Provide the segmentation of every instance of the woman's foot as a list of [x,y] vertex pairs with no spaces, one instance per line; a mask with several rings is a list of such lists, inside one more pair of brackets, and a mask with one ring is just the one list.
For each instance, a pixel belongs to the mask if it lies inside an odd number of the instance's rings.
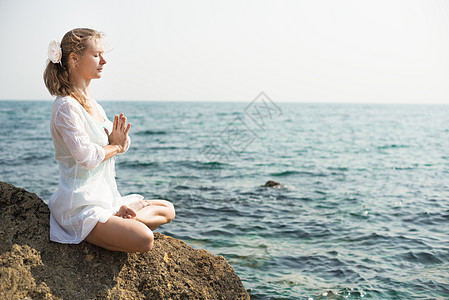
[[140,200],[132,203],[128,205],[122,205],[119,210],[120,211],[116,212],[115,216],[117,216],[128,219],[135,218],[137,215],[137,211],[138,211],[147,206],[151,205],[150,201],[144,200]]

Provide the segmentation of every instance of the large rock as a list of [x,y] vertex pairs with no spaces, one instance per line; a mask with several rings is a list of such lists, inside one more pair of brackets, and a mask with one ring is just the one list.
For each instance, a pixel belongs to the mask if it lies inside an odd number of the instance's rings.
[[75,245],[65,245],[49,241],[49,211],[47,205],[36,195],[4,182],[0,182],[0,269],[0,299],[161,299],[249,299],[249,296],[235,272],[222,256],[215,256],[204,250],[196,250],[179,240],[156,232],[154,248],[150,252],[130,254],[105,250],[85,242]]

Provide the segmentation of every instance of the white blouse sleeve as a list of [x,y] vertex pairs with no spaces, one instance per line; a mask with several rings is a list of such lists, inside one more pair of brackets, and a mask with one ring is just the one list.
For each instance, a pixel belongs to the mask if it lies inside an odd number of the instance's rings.
[[104,159],[106,154],[103,148],[99,145],[90,141],[90,138],[85,129],[85,125],[82,114],[79,110],[68,103],[63,103],[56,112],[54,120],[55,126],[72,155],[76,163],[88,169],[95,169]]

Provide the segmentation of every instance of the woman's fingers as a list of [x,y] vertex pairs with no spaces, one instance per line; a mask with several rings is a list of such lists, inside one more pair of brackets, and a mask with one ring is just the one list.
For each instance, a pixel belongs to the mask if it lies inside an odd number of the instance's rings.
[[122,126],[123,120],[123,113],[120,113],[118,117],[118,123],[117,130],[123,131],[121,130],[123,130],[122,128],[123,124]]
[[119,121],[119,128],[117,128],[121,131],[124,131],[126,129],[127,119],[122,112],[121,114],[120,112]]
[[127,119],[124,115],[122,118],[122,129],[125,130],[126,130],[127,124]]
[[[122,113],[118,114],[120,115],[115,115],[113,123],[113,131],[117,131],[124,134],[125,136],[128,135],[129,131],[130,131],[131,123],[128,123],[127,121],[127,117]],[[107,131],[108,135],[110,134]]]
[[124,133],[126,134],[124,135],[128,135],[129,131],[130,131],[131,123],[128,123]]
[[114,116],[113,125],[113,130],[117,130],[118,128],[118,116],[116,115]]

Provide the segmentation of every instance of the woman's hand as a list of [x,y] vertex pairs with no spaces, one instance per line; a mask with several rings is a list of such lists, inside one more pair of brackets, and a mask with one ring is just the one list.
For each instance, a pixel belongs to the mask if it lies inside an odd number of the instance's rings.
[[119,116],[115,115],[113,122],[113,126],[112,131],[109,135],[109,131],[105,128],[105,131],[108,136],[109,144],[112,145],[116,145],[120,147],[119,153],[123,153],[124,152],[126,148],[127,136],[130,130],[131,124],[127,123],[127,119],[122,112]]

